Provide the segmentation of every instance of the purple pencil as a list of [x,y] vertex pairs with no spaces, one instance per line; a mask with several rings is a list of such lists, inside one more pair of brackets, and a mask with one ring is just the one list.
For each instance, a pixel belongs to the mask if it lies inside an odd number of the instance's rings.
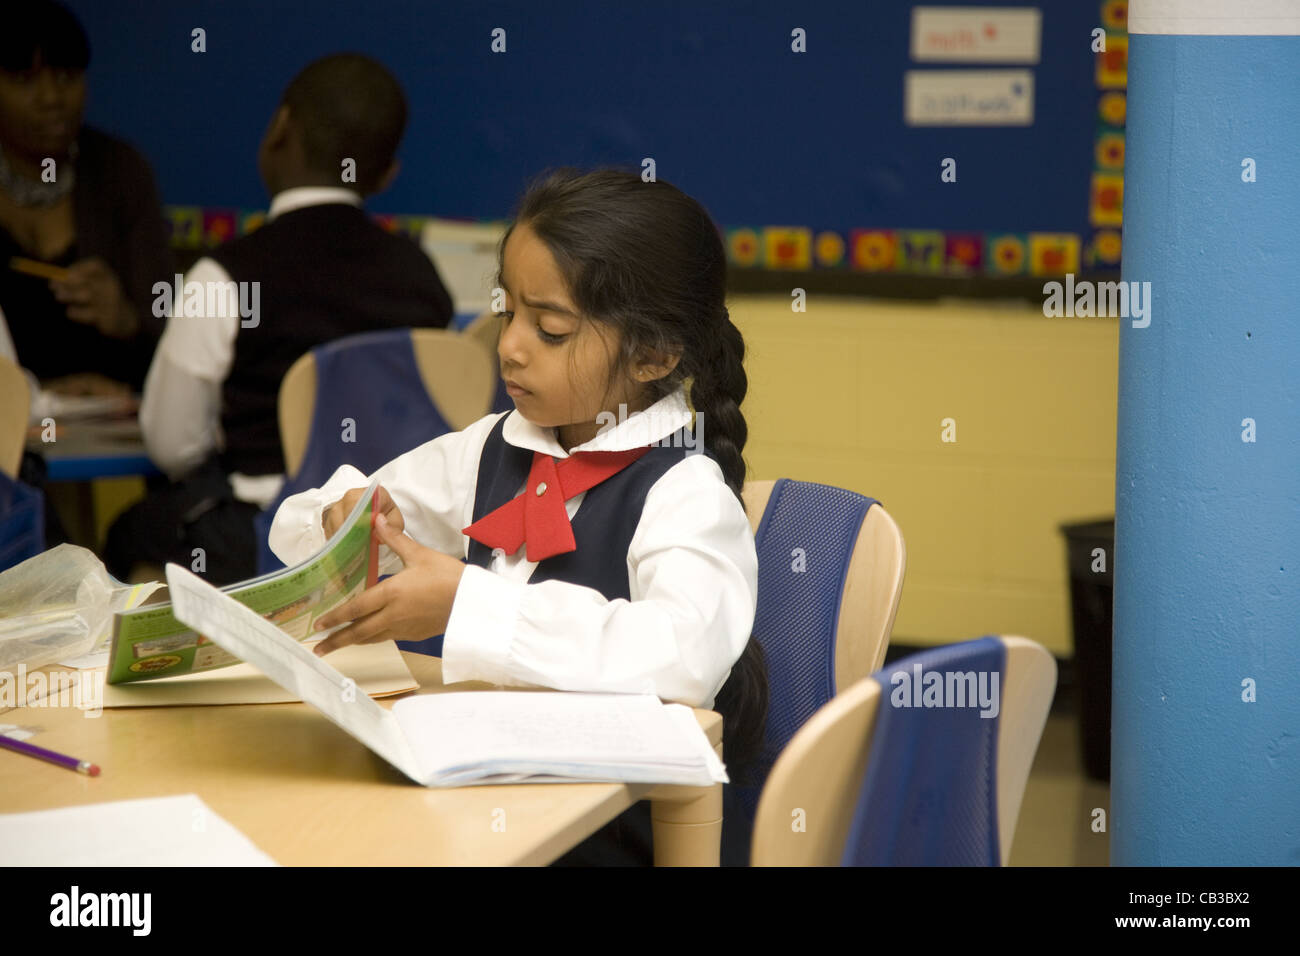
[[94,776],[101,774],[99,766],[88,761],[84,761],[8,737],[0,733],[0,746],[5,748],[59,765],[68,769]]

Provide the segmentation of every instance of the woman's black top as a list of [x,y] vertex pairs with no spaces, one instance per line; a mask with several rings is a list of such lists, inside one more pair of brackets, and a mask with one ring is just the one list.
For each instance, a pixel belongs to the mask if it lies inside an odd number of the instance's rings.
[[172,280],[172,259],[168,245],[168,229],[162,215],[151,169],[145,159],[128,144],[86,126],[79,133],[73,200],[76,236],[70,247],[47,263],[62,266],[96,255],[105,261],[117,276],[141,323],[136,337],[126,340],[103,336],[94,326],[67,319],[65,306],[54,298],[47,280],[14,271],[7,266],[12,256],[35,258],[0,225],[0,303],[20,364],[42,379],[84,372],[97,372],[140,389],[166,318],[153,316],[154,283]]

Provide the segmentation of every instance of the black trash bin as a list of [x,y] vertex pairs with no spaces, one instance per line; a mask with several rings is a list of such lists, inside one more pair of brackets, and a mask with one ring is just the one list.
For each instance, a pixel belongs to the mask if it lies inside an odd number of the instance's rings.
[[1113,518],[1061,526],[1067,544],[1075,667],[1079,690],[1081,743],[1085,771],[1090,778],[1105,781],[1110,779],[1111,697],[1113,609],[1114,522]]

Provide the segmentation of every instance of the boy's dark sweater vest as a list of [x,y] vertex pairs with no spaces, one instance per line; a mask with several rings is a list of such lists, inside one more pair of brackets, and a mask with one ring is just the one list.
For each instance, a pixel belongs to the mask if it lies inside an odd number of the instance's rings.
[[316,346],[350,334],[400,327],[446,328],[452,318],[452,302],[432,263],[412,240],[386,232],[361,208],[340,202],[295,209],[210,254],[236,282],[259,282],[260,306],[257,324],[238,328],[231,370],[222,387],[222,425],[227,443],[220,462],[226,473],[237,472],[250,475],[278,474],[284,471],[277,417],[277,401],[281,380],[295,360]]

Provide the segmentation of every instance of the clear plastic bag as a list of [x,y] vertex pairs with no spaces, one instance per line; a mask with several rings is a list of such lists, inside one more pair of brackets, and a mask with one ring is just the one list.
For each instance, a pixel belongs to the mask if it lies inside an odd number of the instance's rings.
[[102,563],[91,551],[74,545],[63,544],[27,560],[0,574],[0,669],[7,670],[22,664],[31,669],[84,654],[93,648],[111,625],[116,595],[123,587],[108,575]]

